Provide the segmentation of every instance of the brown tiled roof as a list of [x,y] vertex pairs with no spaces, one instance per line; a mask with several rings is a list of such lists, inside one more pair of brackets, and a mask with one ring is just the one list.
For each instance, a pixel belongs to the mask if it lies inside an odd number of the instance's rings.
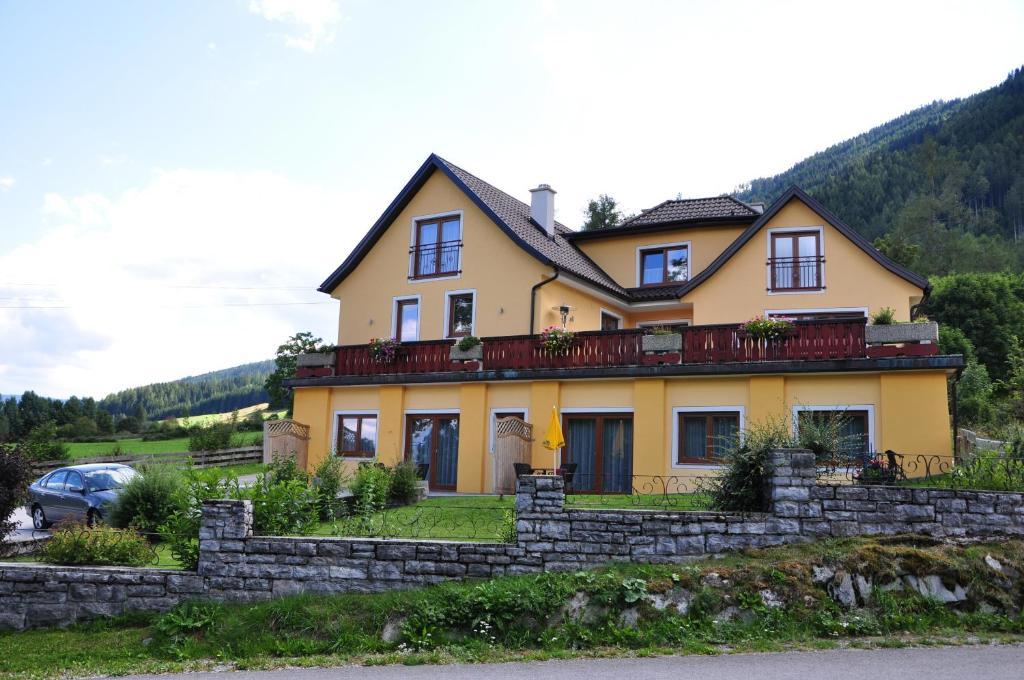
[[530,206],[444,159],[438,157],[441,162],[505,223],[520,238],[555,266],[588,281],[612,291],[621,296],[625,296],[625,290],[588,257],[566,239],[565,235],[575,232],[556,221],[556,232],[554,238],[549,237],[545,231],[530,219]]
[[725,195],[716,197],[688,199],[668,200],[644,211],[623,223],[620,228],[688,222],[713,221],[733,219],[744,220],[758,217],[759,213],[750,206],[731,196]]

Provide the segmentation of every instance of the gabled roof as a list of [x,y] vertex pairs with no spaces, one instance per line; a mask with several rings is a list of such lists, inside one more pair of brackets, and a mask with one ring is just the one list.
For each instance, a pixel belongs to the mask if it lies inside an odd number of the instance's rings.
[[830,225],[845,236],[879,264],[894,274],[919,287],[927,294],[931,289],[931,285],[926,278],[915,273],[897,263],[879,251],[869,241],[843,222],[822,204],[798,187],[794,185],[773,202],[756,221],[752,224],[707,267],[690,281],[679,286],[676,291],[680,297],[692,291],[716,273],[726,262],[759,232],[762,227],[770,220],[791,200],[795,198],[805,203]]
[[545,264],[572,274],[627,301],[626,291],[588,257],[570,243],[565,237],[573,231],[557,222],[554,238],[549,237],[543,229],[530,219],[530,206],[438,156],[431,154],[341,265],[320,286],[319,291],[329,293],[355,268],[401,211],[435,171],[441,171],[500,228],[522,249]]
[[657,224],[669,224],[699,221],[755,219],[760,215],[754,208],[729,195],[715,197],[686,199],[667,200],[651,208],[646,210],[624,222],[620,227],[634,227]]

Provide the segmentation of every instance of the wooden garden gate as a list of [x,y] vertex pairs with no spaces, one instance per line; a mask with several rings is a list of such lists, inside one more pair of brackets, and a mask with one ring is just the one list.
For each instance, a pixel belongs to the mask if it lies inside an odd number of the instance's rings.
[[513,467],[514,463],[530,463],[531,457],[532,429],[532,425],[515,416],[496,419],[495,453],[494,460],[494,492],[501,494],[514,494],[516,487],[516,475]]

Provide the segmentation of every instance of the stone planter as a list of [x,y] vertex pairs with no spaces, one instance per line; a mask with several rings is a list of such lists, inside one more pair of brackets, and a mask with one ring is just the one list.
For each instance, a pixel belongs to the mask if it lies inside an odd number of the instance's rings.
[[938,343],[938,322],[922,322],[920,323],[900,323],[888,325],[868,325],[865,329],[865,339],[868,344],[878,344],[929,343]]
[[646,353],[660,352],[664,353],[671,352],[679,352],[682,348],[682,334],[650,334],[642,336],[642,350]]
[[335,362],[335,352],[319,352],[302,354],[297,356],[297,367],[302,368],[310,368],[333,367]]
[[477,361],[481,361],[483,357],[483,345],[479,344],[468,350],[461,350],[456,343],[450,350],[450,360],[454,362]]

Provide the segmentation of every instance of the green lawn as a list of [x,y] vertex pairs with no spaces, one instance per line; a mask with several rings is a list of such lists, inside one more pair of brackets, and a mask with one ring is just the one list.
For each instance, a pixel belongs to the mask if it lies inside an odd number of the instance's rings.
[[122,453],[148,454],[157,453],[174,453],[187,451],[189,439],[186,437],[178,438],[160,441],[144,441],[140,438],[124,439],[114,442],[76,442],[67,444],[72,459],[86,458],[110,455],[114,448],[119,446]]

